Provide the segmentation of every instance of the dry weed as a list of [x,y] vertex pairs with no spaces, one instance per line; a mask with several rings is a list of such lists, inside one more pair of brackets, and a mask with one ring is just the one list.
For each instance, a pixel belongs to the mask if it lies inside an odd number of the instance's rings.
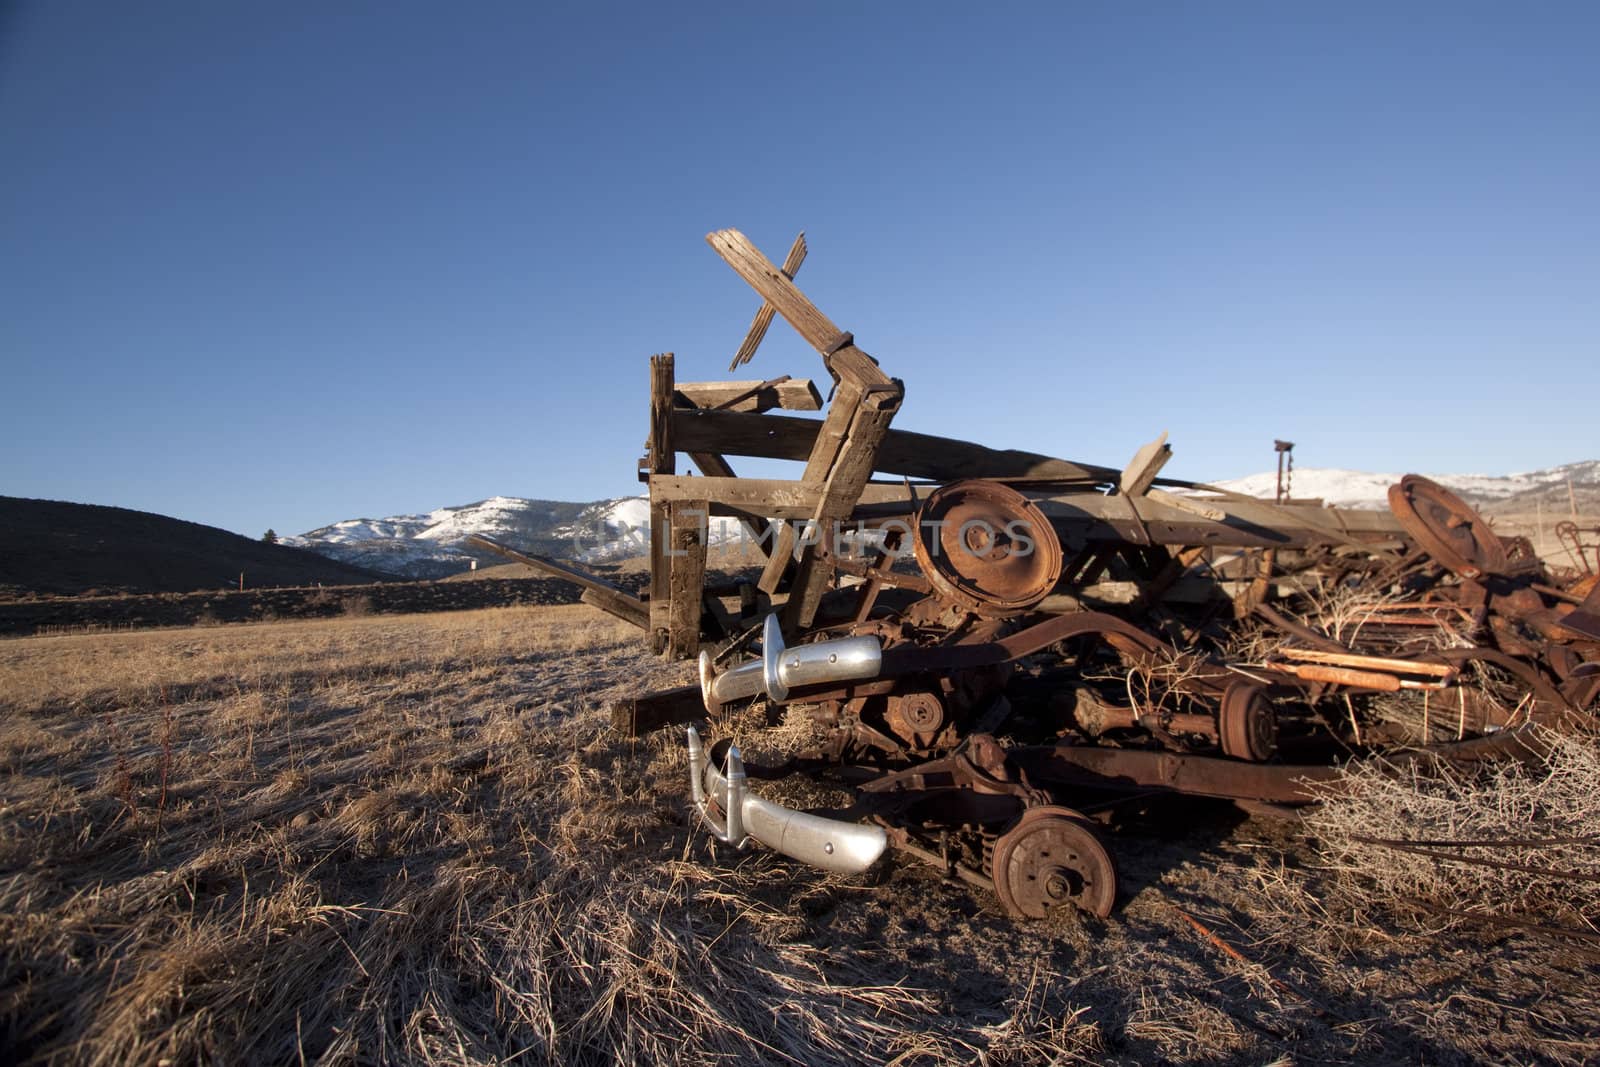
[[[860,879],[826,876],[767,853],[716,846],[688,819],[681,740],[675,730],[632,741],[611,734],[603,706],[612,697],[687,680],[688,669],[650,660],[633,632],[578,606],[0,641],[0,1055],[33,1063],[893,1063],[1183,1062],[1582,1060],[1598,1032],[1588,987],[1525,941],[1423,943],[1379,927],[1353,928],[1332,895],[1289,894],[1288,885],[1332,874],[1283,864],[1297,843],[1194,802],[1151,810],[1148,826],[1126,825],[1117,843],[1124,902],[1107,924],[1070,914],[1037,924],[1012,924],[988,895],[896,859]],[[799,744],[811,727],[796,710],[763,741],[765,713],[756,708],[721,722],[755,753]],[[1239,949],[1248,965],[1218,951],[1178,917],[1181,906]],[[1282,899],[1308,902],[1295,926],[1262,888],[1272,878]]]
[[939,991],[883,976],[874,957],[815,946],[795,899],[860,892],[859,885],[806,872],[810,890],[774,895],[772,855],[712,855],[688,823],[677,736],[623,742],[608,731],[605,697],[683,679],[640,653],[635,635],[584,609],[531,609],[3,642],[0,738],[9,767],[0,836],[0,1021],[11,1059],[112,1065],[190,1062],[450,1063],[849,1062],[1050,1059],[1083,1047],[1086,1031],[1041,987],[997,1020],[942,1015]]
[[1347,905],[1359,911],[1382,909],[1404,913],[1412,903],[1474,915],[1541,918],[1546,921],[1576,923],[1592,932],[1600,910],[1600,754],[1591,738],[1541,731],[1539,754],[1524,761],[1475,765],[1419,760],[1396,765],[1372,759],[1347,765],[1337,780],[1318,787],[1325,800],[1305,820]]

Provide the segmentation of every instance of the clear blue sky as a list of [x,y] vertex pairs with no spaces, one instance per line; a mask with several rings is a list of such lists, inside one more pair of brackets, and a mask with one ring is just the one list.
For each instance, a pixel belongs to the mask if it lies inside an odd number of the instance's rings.
[[[1299,465],[1502,474],[1600,456],[1593,414],[1600,375],[1600,4],[1057,4],[1027,7],[805,4],[803,17],[762,16],[754,6],[62,2],[4,6],[0,22],[0,493],[132,506],[258,535],[507,495],[584,500],[639,491],[631,475],[646,431],[647,356],[675,350],[681,380],[721,378],[757,301],[702,241],[710,229],[741,227],[776,260],[802,227],[812,244],[800,286],[908,388],[898,425],[1117,466],[1164,428],[1172,434],[1175,476],[1223,479],[1271,467],[1273,437],[1295,439]],[[746,376],[822,375],[820,361],[780,322]]]

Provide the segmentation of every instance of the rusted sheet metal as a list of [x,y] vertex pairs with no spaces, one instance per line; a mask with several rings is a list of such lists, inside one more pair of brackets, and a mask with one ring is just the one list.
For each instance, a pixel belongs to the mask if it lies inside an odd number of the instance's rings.
[[1567,613],[1559,619],[1559,625],[1568,631],[1593,641],[1600,641],[1600,583],[1591,583],[1587,597],[1577,609]]

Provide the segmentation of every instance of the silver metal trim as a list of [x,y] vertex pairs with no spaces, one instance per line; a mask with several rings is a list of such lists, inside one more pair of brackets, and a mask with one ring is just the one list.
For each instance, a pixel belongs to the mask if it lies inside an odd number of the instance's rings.
[[[742,759],[736,746],[729,749],[726,775],[708,759],[697,731],[692,726],[687,729],[691,797],[698,816],[715,838],[743,849],[752,839],[788,857],[821,868],[842,873],[859,873],[871,867],[885,852],[889,840],[883,828],[835,820],[790,809],[756,795],[748,790]],[[720,819],[713,805],[724,813]]]
[[785,703],[792,688],[875,678],[882,670],[882,645],[877,637],[866,635],[839,639],[789,648],[785,646],[777,615],[767,615],[763,627],[762,656],[737,665],[718,675],[708,652],[702,652],[699,659],[699,673],[703,702],[708,713],[715,713],[723,704],[762,694],[775,703]]

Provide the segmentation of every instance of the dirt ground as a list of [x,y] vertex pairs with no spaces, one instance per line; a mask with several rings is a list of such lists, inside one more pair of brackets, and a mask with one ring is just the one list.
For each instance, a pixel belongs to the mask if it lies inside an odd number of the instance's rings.
[[991,895],[893,858],[861,878],[827,876],[766,852],[732,852],[691,825],[678,732],[625,741],[610,732],[604,705],[621,694],[686,681],[690,668],[652,660],[631,630],[580,605],[5,640],[0,651],[0,1060],[48,1063],[320,1062],[437,1064],[519,1062],[1061,1063],[1592,1062],[1600,1058],[1600,998],[1594,957],[1522,933],[1458,928],[1436,933],[1416,918],[1339,914],[1316,848],[1292,825],[1193,802],[1159,804],[1126,819],[1113,838],[1123,890],[1107,922],[1070,914],[1032,925],[1007,920]]

